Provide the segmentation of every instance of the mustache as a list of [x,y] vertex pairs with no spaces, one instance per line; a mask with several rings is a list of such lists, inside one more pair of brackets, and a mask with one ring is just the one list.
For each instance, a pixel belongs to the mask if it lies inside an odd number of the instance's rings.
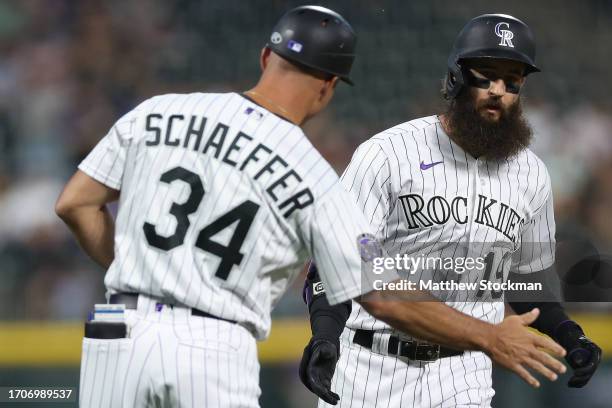
[[482,108],[489,109],[489,108],[494,109],[504,110],[500,100],[498,99],[488,99],[480,102],[477,107],[478,109]]

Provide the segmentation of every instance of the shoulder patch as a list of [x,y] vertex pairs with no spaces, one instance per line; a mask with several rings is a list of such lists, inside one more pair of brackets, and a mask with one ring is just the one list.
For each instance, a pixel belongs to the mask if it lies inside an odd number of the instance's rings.
[[378,258],[382,256],[382,247],[378,240],[371,234],[368,233],[359,235],[357,241],[360,254],[362,261],[367,263],[372,262],[373,259]]

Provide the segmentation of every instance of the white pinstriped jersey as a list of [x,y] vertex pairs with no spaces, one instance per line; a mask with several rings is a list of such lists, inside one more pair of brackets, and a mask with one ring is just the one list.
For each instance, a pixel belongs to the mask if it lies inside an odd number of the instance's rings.
[[[550,179],[545,165],[528,148],[509,160],[493,161],[479,160],[472,157],[450,139],[443,129],[437,116],[429,116],[404,123],[377,134],[359,147],[342,177],[342,182],[353,196],[375,230],[375,235],[383,244],[390,256],[406,254],[420,256],[485,258],[490,253],[493,272],[500,271],[506,280],[509,271],[520,273],[536,272],[548,267],[553,263],[555,227]],[[493,323],[501,322],[504,316],[504,302],[489,300],[502,299],[503,293],[482,293],[482,301],[477,302],[465,292],[456,294],[447,304],[469,315]],[[352,311],[346,326],[354,329],[385,330],[390,328],[387,324],[372,317],[354,301]],[[481,268],[461,277],[461,281],[474,282],[483,279],[483,272]],[[500,276],[490,276],[490,280],[500,280]]]
[[270,330],[270,311],[310,255],[317,261],[330,303],[337,303],[358,296],[361,290],[361,263],[357,246],[358,236],[370,232],[370,227],[331,167],[312,146],[299,127],[271,113],[240,94],[193,93],[164,95],[149,99],[121,118],[81,164],[79,169],[107,186],[121,191],[116,222],[115,258],[105,277],[105,283],[110,292],[138,292],[206,311],[216,316],[240,322],[262,340]]

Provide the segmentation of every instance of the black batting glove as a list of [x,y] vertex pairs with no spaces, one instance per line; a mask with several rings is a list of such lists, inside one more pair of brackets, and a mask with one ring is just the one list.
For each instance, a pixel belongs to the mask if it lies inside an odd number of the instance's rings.
[[568,382],[568,387],[576,388],[580,388],[586,385],[595,372],[601,361],[602,351],[596,344],[586,337],[583,331],[579,325],[572,321],[565,321],[557,328],[555,336],[560,345],[564,347],[567,351],[566,360],[573,370],[573,375]]
[[328,340],[313,338],[305,348],[299,367],[299,376],[303,384],[312,392],[327,403],[332,405],[336,405],[340,399],[338,395],[331,391],[331,382],[339,356],[338,346]]

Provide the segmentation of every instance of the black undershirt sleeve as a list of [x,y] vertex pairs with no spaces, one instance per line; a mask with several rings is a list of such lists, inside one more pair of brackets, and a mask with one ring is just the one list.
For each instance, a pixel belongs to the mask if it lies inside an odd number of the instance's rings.
[[[532,299],[525,299],[524,295],[520,293],[510,293],[506,294],[509,306],[518,314],[522,314],[528,312],[536,307],[540,309],[540,315],[531,326],[555,339],[556,337],[556,329],[563,323],[571,320],[560,303],[560,296],[554,293],[548,284],[544,284],[541,291],[537,296],[545,301],[539,301]],[[529,274],[521,274],[511,273],[508,279],[514,282],[545,282],[550,279],[551,273],[551,269],[541,271]]]
[[345,326],[351,311],[351,300],[332,306],[330,305],[325,295],[325,289],[321,281],[315,265],[311,263],[304,286],[303,295],[304,300],[308,306],[309,310],[311,330],[313,335],[313,339],[326,339],[339,346],[339,338]]

